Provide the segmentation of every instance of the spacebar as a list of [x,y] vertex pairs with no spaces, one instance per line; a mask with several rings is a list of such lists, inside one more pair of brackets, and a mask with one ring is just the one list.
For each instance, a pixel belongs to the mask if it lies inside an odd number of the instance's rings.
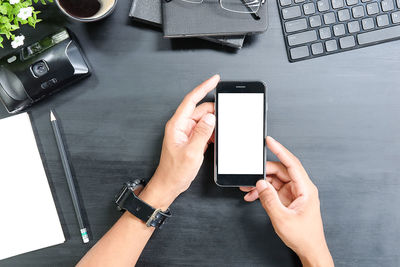
[[367,44],[369,44],[377,42],[384,41],[396,38],[400,38],[400,26],[394,26],[396,27],[392,27],[373,31],[364,33],[358,34],[357,38],[360,45]]

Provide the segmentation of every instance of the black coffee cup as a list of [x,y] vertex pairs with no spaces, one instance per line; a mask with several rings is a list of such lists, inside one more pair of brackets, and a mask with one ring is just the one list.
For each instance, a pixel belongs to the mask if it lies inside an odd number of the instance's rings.
[[71,18],[79,21],[86,22],[96,21],[104,18],[111,14],[117,4],[117,0],[56,0],[56,3],[62,12]]

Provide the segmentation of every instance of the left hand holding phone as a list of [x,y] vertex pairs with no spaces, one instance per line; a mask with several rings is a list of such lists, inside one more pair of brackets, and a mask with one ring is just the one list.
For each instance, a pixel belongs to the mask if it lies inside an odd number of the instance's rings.
[[174,200],[178,195],[187,190],[197,174],[203,162],[204,157],[204,153],[212,136],[215,126],[214,103],[207,102],[196,106],[206,95],[216,87],[220,79],[220,75],[215,75],[197,87],[186,96],[171,119],[166,124],[161,156],[159,165],[154,175],[148,184],[143,190],[140,195],[142,199],[157,208],[166,209]]
[[259,198],[262,205],[271,219],[272,224],[276,232],[285,244],[298,254],[304,266],[334,266],[334,264],[325,239],[322,220],[320,210],[320,205],[317,187],[313,184],[301,163],[294,155],[283,146],[271,137],[267,137],[267,146],[278,158],[281,162],[267,162],[267,179],[258,181],[256,187],[240,187],[242,191],[248,192],[244,198],[247,201],[252,202]]

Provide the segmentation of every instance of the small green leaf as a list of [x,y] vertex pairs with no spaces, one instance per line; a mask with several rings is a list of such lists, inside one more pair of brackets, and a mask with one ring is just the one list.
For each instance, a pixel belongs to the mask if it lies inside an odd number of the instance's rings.
[[0,23],[4,24],[9,22],[10,20],[9,21],[8,17],[2,16],[0,16]]
[[8,11],[7,6],[6,6],[2,4],[1,6],[0,4],[0,13],[4,15],[7,15]]

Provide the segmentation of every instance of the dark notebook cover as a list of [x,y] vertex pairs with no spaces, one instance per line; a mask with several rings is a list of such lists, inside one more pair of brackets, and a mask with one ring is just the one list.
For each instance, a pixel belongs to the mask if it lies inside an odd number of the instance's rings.
[[205,0],[200,4],[195,4],[186,2],[179,0],[174,0],[167,2],[163,0],[163,21],[164,37],[171,37],[214,36],[240,35],[250,33],[259,33],[265,31],[268,25],[267,12],[267,3],[262,4],[258,12],[260,19],[256,20],[252,14],[243,14],[230,12],[221,8],[219,0]]
[[[141,22],[154,25],[162,28],[162,7],[161,0],[133,0],[132,5],[129,16],[134,19]],[[241,48],[245,39],[245,35],[241,35],[239,36],[233,36],[201,37],[201,38],[206,40],[235,48]]]

